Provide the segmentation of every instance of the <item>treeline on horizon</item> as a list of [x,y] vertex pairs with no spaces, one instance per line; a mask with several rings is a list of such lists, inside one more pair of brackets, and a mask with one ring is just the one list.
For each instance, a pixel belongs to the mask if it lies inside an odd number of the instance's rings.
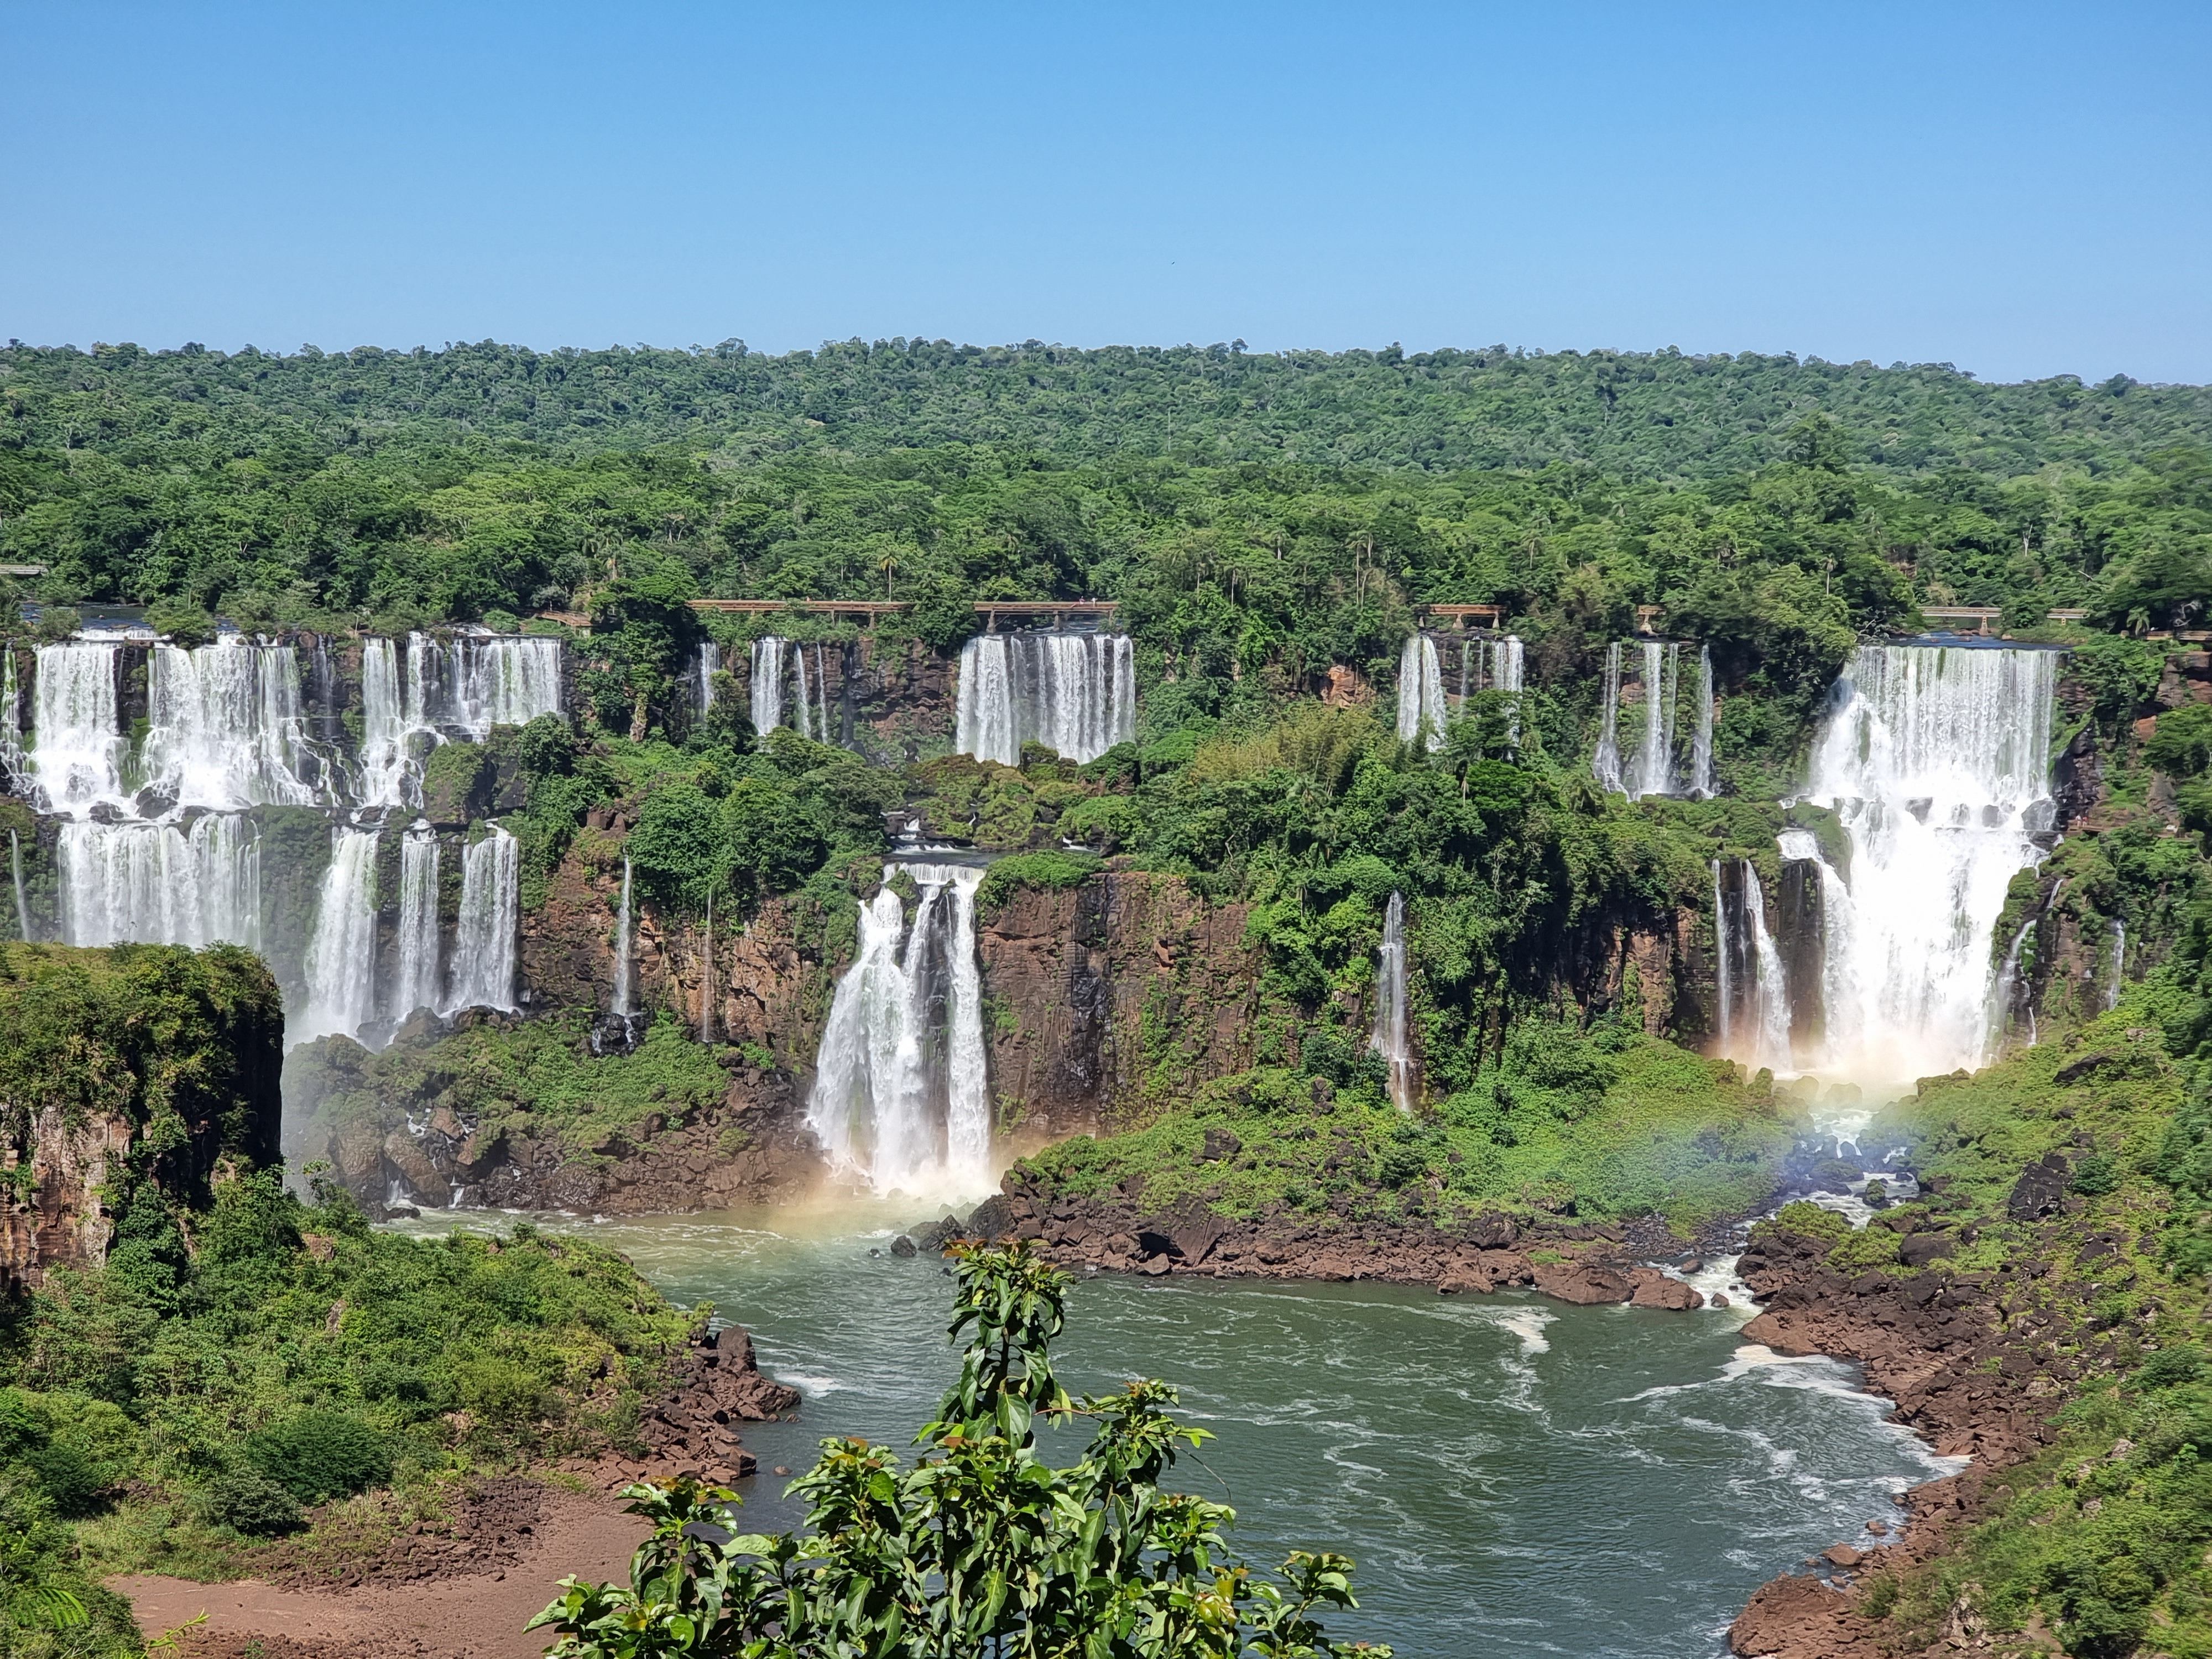
[[1998,605],[2014,630],[2071,606],[2113,632],[2189,625],[2212,592],[2212,391],[2058,380],[1990,387],[1946,367],[1881,369],[1778,358],[1478,352],[1248,355],[1237,349],[971,348],[903,341],[771,357],[744,349],[537,353],[485,344],[434,353],[0,349],[0,562],[50,567],[31,598],[197,606],[257,625],[403,627],[586,611],[611,635],[595,698],[626,729],[676,708],[682,668],[703,626],[684,599],[899,598],[915,605],[904,625],[943,648],[973,631],[975,599],[1119,599],[1148,684],[1178,688],[1148,725],[1314,688],[1330,663],[1359,664],[1386,682],[1419,604],[1496,601],[1531,644],[1539,679],[1583,674],[1647,604],[1666,607],[1668,631],[1711,644],[1726,689],[1754,691],[1800,723],[1858,637],[1915,624],[1919,605]]

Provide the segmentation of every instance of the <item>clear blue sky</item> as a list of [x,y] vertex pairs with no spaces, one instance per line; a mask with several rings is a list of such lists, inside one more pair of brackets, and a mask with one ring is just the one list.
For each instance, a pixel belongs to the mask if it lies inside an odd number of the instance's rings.
[[2212,381],[2212,4],[1705,4],[948,6],[598,4],[119,4],[1,0],[0,338],[294,349],[493,338],[536,344],[710,343],[732,335],[773,351],[853,336],[1315,346],[1449,344],[1791,350],[1841,360],[1949,361],[1991,380],[2058,373]]

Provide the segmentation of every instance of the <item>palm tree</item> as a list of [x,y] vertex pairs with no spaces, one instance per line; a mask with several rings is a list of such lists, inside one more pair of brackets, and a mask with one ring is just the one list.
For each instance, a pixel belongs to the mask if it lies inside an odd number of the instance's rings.
[[892,598],[892,579],[898,566],[898,560],[896,550],[887,550],[878,562],[885,576],[887,602]]

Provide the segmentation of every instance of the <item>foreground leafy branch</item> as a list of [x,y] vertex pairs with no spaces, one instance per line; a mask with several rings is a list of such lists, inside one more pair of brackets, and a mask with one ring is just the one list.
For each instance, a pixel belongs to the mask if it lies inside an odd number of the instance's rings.
[[[999,1246],[959,1245],[953,1339],[966,1338],[961,1375],[916,1441],[927,1449],[910,1469],[889,1450],[852,1437],[824,1440],[821,1459],[791,1489],[810,1500],[806,1537],[742,1533],[733,1492],[689,1484],[629,1488],[629,1510],[653,1521],[654,1534],[635,1554],[629,1585],[563,1580],[563,1595],[532,1622],[559,1632],[552,1659],[648,1659],[693,1655],[769,1659],[1298,1659],[1359,1653],[1387,1659],[1389,1648],[1328,1640],[1317,1613],[1356,1606],[1347,1558],[1294,1553],[1279,1577],[1255,1572],[1225,1545],[1232,1510],[1159,1486],[1181,1448],[1209,1437],[1166,1415],[1178,1395],[1167,1383],[1140,1380],[1112,1395],[1073,1400],[1053,1374],[1048,1345],[1064,1327],[1067,1278],[1022,1241]],[[1073,1467],[1054,1468],[1036,1455],[1035,1425],[1091,1422],[1093,1438]]]

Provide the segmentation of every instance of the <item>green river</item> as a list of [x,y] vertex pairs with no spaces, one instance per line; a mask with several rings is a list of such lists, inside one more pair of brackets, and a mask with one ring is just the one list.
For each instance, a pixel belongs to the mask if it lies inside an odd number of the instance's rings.
[[[1175,1483],[1236,1506],[1241,1549],[1270,1565],[1291,1547],[1338,1548],[1358,1559],[1364,1607],[1333,1632],[1393,1644],[1401,1656],[1553,1655],[1680,1659],[1725,1654],[1724,1630],[1754,1587],[1836,1540],[1864,1538],[1869,1519],[1896,1520],[1892,1494],[1954,1468],[1886,1420],[1887,1405],[1857,1391],[1854,1369],[1824,1358],[1784,1360],[1738,1339],[1747,1309],[1686,1314],[1558,1305],[1526,1293],[1448,1299],[1413,1287],[1098,1276],[1078,1283],[1059,1356],[1063,1379],[1078,1392],[1146,1374],[1180,1384],[1185,1417],[1218,1437],[1176,1468]],[[744,1493],[755,1525],[797,1526],[773,1467],[804,1468],[821,1436],[847,1433],[905,1447],[954,1372],[945,1334],[951,1285],[940,1261],[891,1257],[886,1218],[853,1210],[805,1223],[787,1212],[561,1223],[623,1251],[672,1297],[714,1305],[753,1334],[763,1370],[804,1392],[799,1421],[744,1429],[764,1471]]]

